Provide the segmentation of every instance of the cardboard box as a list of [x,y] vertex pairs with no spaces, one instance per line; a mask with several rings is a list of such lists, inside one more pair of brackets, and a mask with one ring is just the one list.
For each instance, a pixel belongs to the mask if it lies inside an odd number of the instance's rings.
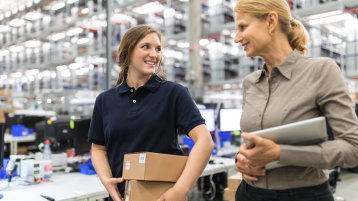
[[186,156],[163,154],[148,152],[142,152],[138,153],[124,154],[123,174],[123,178],[127,180],[134,180],[157,181],[176,182],[180,176],[186,164],[187,158]]
[[11,90],[1,89],[0,90],[0,96],[3,96],[7,97],[12,96],[12,91]]
[[237,172],[237,173],[233,175],[228,177],[228,189],[236,191],[236,190],[240,184],[242,180],[242,174],[239,172]]
[[227,201],[235,201],[236,188],[235,190],[230,190],[229,188],[225,188],[224,191],[224,200]]
[[175,183],[169,182],[144,181],[131,180],[127,180],[126,182],[125,189],[125,201],[157,201],[159,197],[169,189],[174,186]]

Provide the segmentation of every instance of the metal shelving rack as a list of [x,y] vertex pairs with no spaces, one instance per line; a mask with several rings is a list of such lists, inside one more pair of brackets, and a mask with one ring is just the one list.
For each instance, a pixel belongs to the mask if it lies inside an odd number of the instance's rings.
[[[189,25],[189,2],[169,0],[152,1],[140,0],[113,0],[108,12],[111,17],[118,15],[126,16],[132,19],[119,19],[125,22],[109,23],[110,19],[106,17],[105,5],[106,0],[89,1],[77,0],[63,0],[65,3],[64,12],[50,10],[54,1],[46,0],[37,0],[37,3],[25,9],[2,20],[4,25],[16,17],[21,18],[26,14],[32,11],[39,11],[53,15],[63,15],[71,13],[72,3],[78,6],[76,14],[82,9],[81,4],[92,4],[93,8],[86,14],[77,15],[62,22],[44,28],[31,34],[24,34],[12,41],[2,42],[0,32],[0,58],[3,53],[1,50],[22,44],[34,39],[38,39],[43,42],[51,42],[51,36],[56,33],[64,32],[75,27],[83,28],[84,35],[92,33],[97,40],[88,45],[71,44],[69,48],[73,52],[67,52],[65,56],[45,57],[44,61],[25,64],[21,63],[16,65],[11,62],[18,60],[14,57],[3,66],[3,74],[11,74],[19,71],[23,72],[32,69],[55,71],[56,67],[77,62],[78,58],[88,63],[85,65],[93,65],[99,74],[96,79],[90,78],[96,82],[103,82],[94,90],[101,90],[108,87],[114,80],[120,69],[114,62],[114,55],[118,46],[121,34],[131,26],[137,23],[148,23],[162,30],[168,42],[165,51],[184,55],[179,59],[170,56],[166,57],[168,78],[188,85],[192,78],[187,75],[191,72],[190,47],[189,38],[190,34]],[[215,5],[211,5],[213,1],[201,0],[202,11],[201,18],[201,38],[199,42],[203,58],[201,62],[204,66],[205,86],[212,88],[221,87],[222,90],[231,85],[238,90],[236,86],[240,84],[243,77],[262,66],[262,61],[258,58],[247,58],[239,45],[233,43],[233,37],[235,33],[235,25],[228,9],[236,4],[237,0],[223,0]],[[324,3],[306,0],[290,0],[293,15],[303,21],[306,16],[313,15],[323,11],[327,12],[339,8],[343,10],[358,8],[358,2],[346,0],[340,1],[330,0]],[[347,43],[348,50],[344,49],[337,51],[330,46],[311,45],[309,52],[312,56],[320,56],[325,51],[329,51],[325,56],[335,56],[342,66],[351,65],[353,62],[345,62],[350,57],[356,60],[353,63],[357,63],[355,47]],[[163,5],[163,10],[147,15],[136,13],[135,9],[151,2]],[[333,36],[339,37],[334,33],[329,33],[328,29],[323,26],[319,27],[313,27],[305,23],[309,29],[314,29],[322,34],[328,33]],[[103,26],[96,30],[86,25],[96,20],[112,26]],[[213,43],[220,44],[222,50],[229,51],[219,54],[213,54]],[[99,64],[88,62],[88,58],[95,57],[103,62]],[[347,51],[351,52],[339,58],[336,53],[342,54]],[[57,51],[62,48],[55,46],[51,50]],[[355,72],[348,67],[346,73]],[[105,46],[107,37],[111,43]],[[66,36],[68,43],[72,38]],[[59,46],[63,46],[63,42],[58,42]],[[85,50],[78,53],[78,49]],[[158,24],[155,20],[162,21]],[[112,31],[107,31],[108,27]],[[117,35],[112,32],[120,33]],[[77,79],[73,77],[72,81]]]

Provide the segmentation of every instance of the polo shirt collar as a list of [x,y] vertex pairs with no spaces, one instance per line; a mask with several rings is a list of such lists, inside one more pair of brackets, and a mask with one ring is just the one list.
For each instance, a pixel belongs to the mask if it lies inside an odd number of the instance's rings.
[[[291,79],[292,69],[293,71],[294,65],[291,64],[294,64],[300,56],[300,54],[298,50],[294,49],[290,55],[280,64],[277,67],[278,71],[287,79]],[[255,78],[256,82],[259,82],[261,78],[262,77],[263,77],[267,74],[266,65],[264,64],[259,72],[255,76],[257,77]]]
[[[154,74],[147,82],[143,87],[145,89],[150,90],[148,91],[154,92],[159,88],[161,80],[162,80],[161,78]],[[119,86],[118,87],[118,92],[121,93],[125,93],[127,92],[132,88],[128,86],[128,85],[125,81]]]
[[154,92],[159,88],[160,84],[160,83],[162,80],[160,77],[155,74],[154,74],[143,87],[144,88],[152,92]]

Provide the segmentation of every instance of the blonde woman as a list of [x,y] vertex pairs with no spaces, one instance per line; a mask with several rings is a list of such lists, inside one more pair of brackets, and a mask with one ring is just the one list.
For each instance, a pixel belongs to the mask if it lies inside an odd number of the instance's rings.
[[[247,201],[277,200],[282,201],[334,201],[333,197],[329,189],[328,180],[328,170],[337,166],[346,167],[358,166],[358,122],[352,102],[339,67],[331,58],[311,58],[303,56],[308,38],[305,30],[301,23],[292,18],[288,4],[285,0],[240,0],[234,8],[237,32],[234,42],[242,44],[248,57],[261,56],[265,62],[261,69],[247,76],[243,82],[243,110],[241,121],[242,137],[255,143],[255,147],[250,149],[244,143],[240,148],[236,158],[237,169],[243,174],[244,178],[236,193],[236,200]],[[333,132],[334,140],[315,145],[303,146],[281,145],[260,137],[252,135],[248,132],[312,118],[325,115]],[[265,165],[273,161],[278,161],[289,166],[266,170]]]

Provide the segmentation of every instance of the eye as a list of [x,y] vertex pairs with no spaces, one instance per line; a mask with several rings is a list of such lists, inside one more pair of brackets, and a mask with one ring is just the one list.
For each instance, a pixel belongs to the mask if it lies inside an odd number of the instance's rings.
[[244,31],[247,26],[245,25],[239,25],[238,27],[239,31]]
[[143,45],[142,48],[147,49],[149,48],[149,45]]
[[156,51],[160,52],[161,51],[161,47],[158,47],[157,46]]

